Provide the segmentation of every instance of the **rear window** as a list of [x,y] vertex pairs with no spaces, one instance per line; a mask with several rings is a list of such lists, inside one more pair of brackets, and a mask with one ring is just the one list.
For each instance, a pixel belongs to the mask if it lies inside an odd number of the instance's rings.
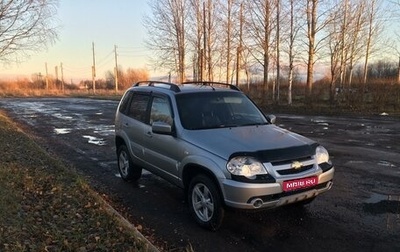
[[148,104],[150,97],[149,95],[137,93],[132,94],[132,99],[128,112],[128,116],[129,116],[137,120],[145,123],[146,122],[147,110]]
[[129,92],[129,90],[123,97],[120,103],[119,108],[119,112],[126,115],[128,112],[128,107],[131,100],[131,98],[133,94],[133,92]]

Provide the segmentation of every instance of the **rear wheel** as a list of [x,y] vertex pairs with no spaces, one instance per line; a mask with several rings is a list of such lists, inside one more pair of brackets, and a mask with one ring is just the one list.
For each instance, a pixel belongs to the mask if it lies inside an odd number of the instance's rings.
[[204,175],[199,175],[194,177],[190,183],[188,193],[188,199],[190,211],[192,215],[200,226],[207,229],[215,231],[219,228],[222,222],[224,214],[224,209],[222,205],[221,196],[214,182],[208,177]]
[[122,178],[126,181],[134,181],[138,180],[141,176],[142,172],[142,168],[134,165],[131,158],[128,150],[126,146],[125,145],[121,145],[118,149],[117,153],[118,157],[118,166],[119,172]]

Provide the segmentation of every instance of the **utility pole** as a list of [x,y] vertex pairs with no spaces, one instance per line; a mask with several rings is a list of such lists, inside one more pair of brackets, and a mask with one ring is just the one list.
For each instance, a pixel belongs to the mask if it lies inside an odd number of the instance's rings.
[[115,61],[115,91],[117,95],[118,89],[118,70],[117,55],[117,47],[118,46],[114,45]]
[[193,80],[196,81],[198,80],[197,70],[198,70],[196,55],[194,55],[193,58]]
[[203,81],[204,79],[204,66],[203,68],[204,64],[204,57],[203,55],[204,49],[200,49],[200,53],[199,57],[200,61],[199,68],[199,76],[198,81]]
[[46,78],[45,76],[46,82],[46,90],[50,89],[49,88],[48,72],[47,62],[45,64]]
[[63,63],[60,63],[61,77],[61,81],[62,89],[63,93],[65,91],[64,88],[64,82],[63,67]]
[[236,56],[236,86],[240,85],[239,84],[239,76],[240,60],[240,45],[237,49]]
[[398,75],[397,84],[400,84],[400,57],[399,55],[399,60],[398,71]]
[[92,76],[93,90],[94,95],[96,91],[95,82],[96,73],[95,62],[95,57],[94,42],[92,42],[92,49],[93,59],[92,72]]
[[55,86],[57,90],[58,87],[58,66],[55,66]]

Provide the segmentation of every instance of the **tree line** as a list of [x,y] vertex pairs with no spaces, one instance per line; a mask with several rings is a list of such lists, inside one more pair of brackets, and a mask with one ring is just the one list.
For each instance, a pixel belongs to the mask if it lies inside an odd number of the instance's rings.
[[[292,103],[292,87],[297,75],[304,72],[305,94],[310,100],[313,95],[313,85],[317,79],[315,74],[323,66],[329,70],[329,99],[333,101],[338,90],[349,90],[355,81],[355,71],[362,72],[362,78],[357,81],[361,84],[361,92],[364,92],[369,76],[378,70],[371,68],[370,60],[379,53],[384,54],[383,48],[387,48],[390,42],[384,39],[385,18],[390,18],[389,1],[366,0],[254,0],[250,1],[236,0],[160,0],[147,2],[151,9],[151,14],[144,16],[144,24],[148,32],[147,45],[155,54],[153,64],[167,68],[176,74],[178,83],[190,78],[194,80],[225,81],[229,83],[240,84],[258,81],[262,84],[264,91],[270,94],[273,100],[280,101],[281,85],[285,84],[288,105]],[[399,83],[399,68],[397,64],[397,79]],[[400,8],[397,3],[391,7]]]
[[[60,90],[67,89],[82,89],[93,90],[98,89],[113,90],[115,89],[115,80],[116,76],[115,72],[111,71],[107,71],[105,74],[105,78],[100,78],[95,80],[95,89],[93,87],[93,81],[88,79],[84,80],[80,80],[79,83],[72,83],[72,80],[69,82],[59,78],[58,76],[48,75],[43,76],[41,73],[32,74],[31,79],[32,81],[25,80],[20,82],[23,85],[16,85],[14,82],[14,86],[18,87],[40,89],[56,89]],[[145,69],[137,69],[129,68],[123,71],[122,67],[118,67],[118,90],[125,90],[131,86],[132,84],[142,80],[146,80],[149,79],[149,72]]]

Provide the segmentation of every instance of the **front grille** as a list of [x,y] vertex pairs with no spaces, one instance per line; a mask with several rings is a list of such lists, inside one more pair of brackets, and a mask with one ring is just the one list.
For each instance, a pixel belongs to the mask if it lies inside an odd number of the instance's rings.
[[305,157],[301,157],[275,162],[267,163],[266,166],[268,166],[270,170],[278,176],[283,176],[294,175],[302,173],[313,169],[317,167],[314,158],[311,156],[307,156]]
[[305,165],[307,166],[302,166],[302,167],[297,169],[293,168],[281,170],[277,170],[277,172],[281,175],[286,175],[297,174],[311,169],[315,166],[313,165]]

